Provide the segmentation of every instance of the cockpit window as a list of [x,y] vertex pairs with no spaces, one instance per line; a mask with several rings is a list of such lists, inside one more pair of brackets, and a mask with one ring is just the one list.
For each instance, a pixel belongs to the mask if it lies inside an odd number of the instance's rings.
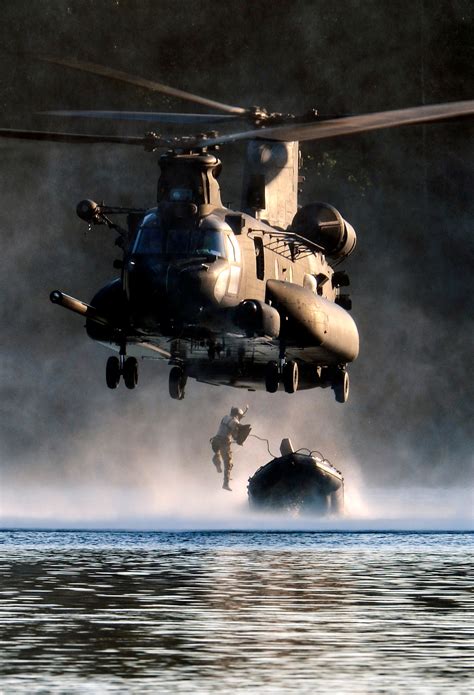
[[222,232],[212,229],[200,228],[196,229],[185,226],[177,226],[164,230],[156,214],[152,213],[145,217],[139,229],[133,251],[136,254],[152,254],[165,257],[202,256],[212,255],[218,257],[226,258],[225,236]]
[[157,216],[153,213],[146,216],[140,226],[136,241],[134,248],[134,253],[145,254],[163,254],[164,250],[164,238],[163,231],[160,226]]
[[182,228],[172,229],[174,228],[168,230],[167,235],[166,254],[170,256],[175,256],[186,255],[188,254],[190,230],[186,228]]
[[212,230],[199,229],[194,231],[191,240],[191,245],[190,252],[194,255],[214,255],[218,257],[226,258],[225,243],[225,237],[223,233],[218,231]]

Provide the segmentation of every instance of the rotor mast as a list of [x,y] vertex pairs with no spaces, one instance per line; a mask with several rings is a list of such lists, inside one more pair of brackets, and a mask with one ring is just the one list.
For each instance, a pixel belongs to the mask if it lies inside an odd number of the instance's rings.
[[222,168],[220,160],[213,154],[201,151],[195,152],[178,153],[174,151],[170,151],[160,157],[159,162],[161,173],[158,183],[158,202],[189,205],[196,206],[196,211],[200,216],[210,214],[214,209],[223,207],[220,192],[220,188],[217,180]]

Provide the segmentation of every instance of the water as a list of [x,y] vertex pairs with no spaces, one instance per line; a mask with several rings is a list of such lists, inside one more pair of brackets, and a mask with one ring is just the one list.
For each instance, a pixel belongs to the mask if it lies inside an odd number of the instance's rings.
[[1,693],[272,693],[464,693],[473,692],[473,533],[179,532],[4,531],[0,533],[2,620],[0,687]]

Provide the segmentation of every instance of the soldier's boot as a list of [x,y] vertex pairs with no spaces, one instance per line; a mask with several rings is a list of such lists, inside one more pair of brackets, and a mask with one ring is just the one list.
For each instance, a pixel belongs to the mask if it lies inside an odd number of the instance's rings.
[[225,473],[224,478],[222,489],[229,491],[233,491],[232,490],[229,485],[230,479],[228,474],[226,474]]
[[220,456],[217,453],[213,455],[212,461],[215,466],[218,473],[220,473],[222,472],[222,468]]

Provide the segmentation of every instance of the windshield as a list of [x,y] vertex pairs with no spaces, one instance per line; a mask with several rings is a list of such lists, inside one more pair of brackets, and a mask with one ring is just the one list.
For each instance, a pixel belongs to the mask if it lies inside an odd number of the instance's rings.
[[222,232],[211,230],[200,229],[194,231],[190,240],[191,243],[190,252],[194,254],[213,255],[225,258],[226,256],[225,243],[225,236]]
[[160,224],[156,214],[151,214],[146,216],[139,229],[133,251],[134,254],[151,254],[169,257],[184,256],[213,255],[217,257],[226,258],[225,236],[222,232],[211,229],[191,229],[187,227],[174,227],[165,231]]
[[164,241],[162,231],[157,225],[143,225],[139,231],[134,249],[134,253],[143,254],[163,254],[164,246]]

